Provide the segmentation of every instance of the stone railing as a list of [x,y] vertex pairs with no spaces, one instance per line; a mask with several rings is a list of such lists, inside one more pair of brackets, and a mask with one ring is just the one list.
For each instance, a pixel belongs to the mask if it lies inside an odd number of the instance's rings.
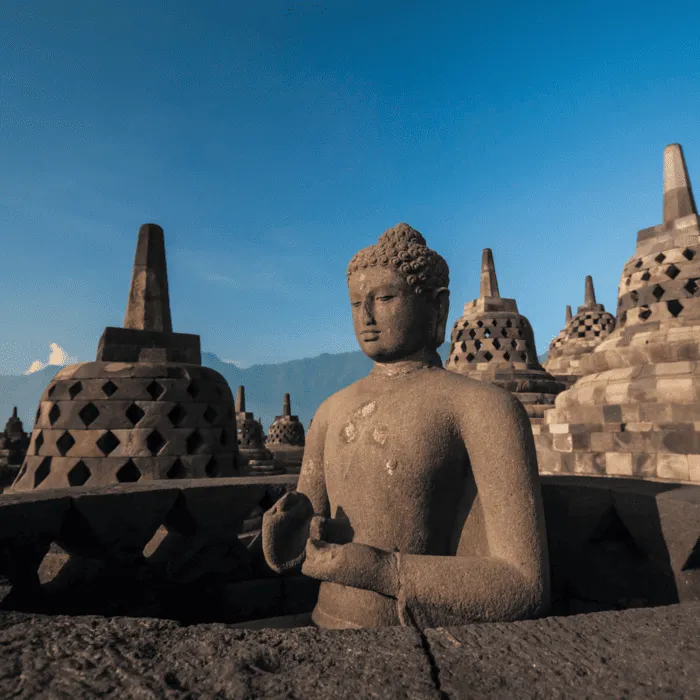
[[[261,513],[285,491],[295,487],[297,476],[284,475],[121,485],[113,487],[38,491],[0,496],[0,573],[7,578],[0,609],[72,614],[135,615],[176,619],[187,622],[240,622],[308,613],[314,606],[318,583],[303,576],[277,576],[268,569],[261,552],[259,531]],[[700,598],[700,487],[635,480],[567,476],[541,478],[551,564],[554,614],[658,605]]]

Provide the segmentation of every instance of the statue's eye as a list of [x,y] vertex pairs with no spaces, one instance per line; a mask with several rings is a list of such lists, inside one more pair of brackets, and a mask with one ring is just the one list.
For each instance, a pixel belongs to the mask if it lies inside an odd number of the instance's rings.
[[351,302],[351,306],[353,307],[357,307],[361,306],[361,302]]
[[393,295],[388,295],[384,296],[378,297],[376,298],[380,301],[386,301],[390,300],[394,298]]

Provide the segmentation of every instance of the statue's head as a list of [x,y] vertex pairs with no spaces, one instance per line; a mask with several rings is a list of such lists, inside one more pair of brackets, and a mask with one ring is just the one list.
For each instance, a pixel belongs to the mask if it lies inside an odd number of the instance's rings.
[[375,244],[358,251],[348,265],[347,276],[355,334],[363,352],[376,362],[392,362],[416,355],[423,351],[434,352],[444,341],[449,304],[449,269],[444,259],[434,251],[428,248],[422,235],[404,222],[384,232]]

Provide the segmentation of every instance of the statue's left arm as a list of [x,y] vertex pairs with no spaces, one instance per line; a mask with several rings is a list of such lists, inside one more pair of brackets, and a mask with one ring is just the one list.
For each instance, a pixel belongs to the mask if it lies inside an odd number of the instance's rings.
[[415,624],[423,628],[468,622],[516,620],[544,614],[549,601],[549,570],[545,528],[534,442],[528,417],[522,405],[507,392],[490,386],[478,411],[468,407],[461,411],[461,430],[475,479],[488,549],[484,556],[439,556],[398,554],[398,588],[396,595],[403,624]]

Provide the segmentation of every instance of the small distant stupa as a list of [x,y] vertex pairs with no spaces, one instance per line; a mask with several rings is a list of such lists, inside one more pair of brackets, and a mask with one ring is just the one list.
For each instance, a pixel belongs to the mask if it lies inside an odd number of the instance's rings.
[[578,307],[576,315],[570,318],[570,307],[567,307],[567,324],[550,346],[545,369],[557,379],[570,387],[581,375],[580,362],[582,357],[590,352],[611,334],[615,327],[615,317],[606,311],[603,305],[596,302],[592,277],[588,275],[585,280],[585,291],[584,304]]
[[466,303],[462,317],[455,322],[451,336],[451,345],[446,369],[466,375],[472,378],[496,384],[510,391],[523,403],[532,422],[540,421],[545,409],[551,407],[557,394],[565,388],[542,368],[537,357],[534,332],[527,318],[519,314],[515,300],[500,296],[491,249],[484,249],[482,256],[480,294],[479,298]]
[[241,459],[247,465],[247,470],[255,474],[265,474],[269,475],[285,473],[285,469],[277,461],[272,452],[266,448],[263,436],[262,423],[254,418],[253,412],[246,412],[245,387],[241,385],[237,389],[236,408],[236,418],[238,434],[238,446]]
[[305,441],[305,433],[303,425],[297,416],[291,414],[291,402],[289,393],[284,393],[282,416],[276,416],[268,431],[266,446],[275,455],[276,459],[283,463],[287,472],[296,474],[300,471],[303,458]]

